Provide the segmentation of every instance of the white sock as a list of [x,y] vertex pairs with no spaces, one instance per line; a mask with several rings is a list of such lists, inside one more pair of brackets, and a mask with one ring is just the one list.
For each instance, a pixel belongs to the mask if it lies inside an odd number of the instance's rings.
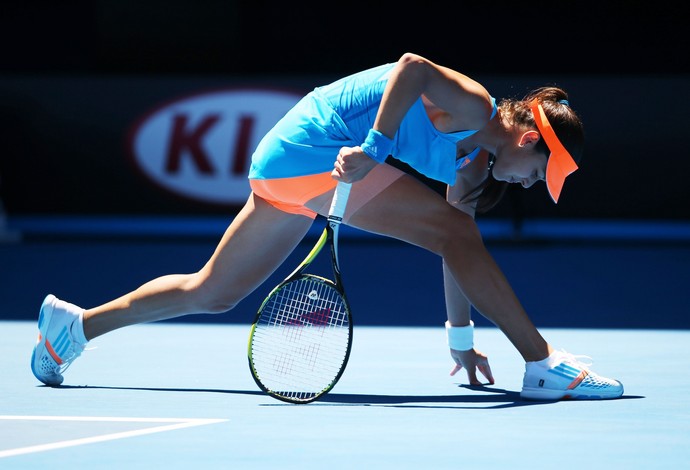
[[88,342],[86,338],[84,333],[83,322],[83,309],[78,315],[76,319],[72,323],[70,330],[71,334],[75,341],[82,345],[84,345]]
[[558,351],[554,350],[548,357],[542,360],[532,362],[532,364],[543,367],[549,369],[554,367],[561,362],[560,357],[558,357]]

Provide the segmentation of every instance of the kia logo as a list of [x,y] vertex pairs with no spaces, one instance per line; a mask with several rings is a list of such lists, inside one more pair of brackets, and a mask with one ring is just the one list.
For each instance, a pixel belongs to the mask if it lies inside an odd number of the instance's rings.
[[247,176],[252,154],[261,139],[289,109],[299,101],[301,95],[289,92],[255,89],[229,89],[204,93],[176,100],[148,113],[134,125],[130,133],[129,150],[136,167],[153,183],[177,195],[207,203],[237,206],[244,203],[250,192]]

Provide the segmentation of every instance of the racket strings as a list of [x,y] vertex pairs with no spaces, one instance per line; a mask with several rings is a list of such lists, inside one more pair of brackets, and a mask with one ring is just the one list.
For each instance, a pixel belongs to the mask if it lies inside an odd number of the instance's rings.
[[350,327],[348,307],[340,293],[333,285],[313,276],[306,276],[287,284],[272,295],[263,308],[252,339],[252,357],[255,370],[264,386],[283,395],[307,399],[327,388],[336,380],[347,355],[350,339]]

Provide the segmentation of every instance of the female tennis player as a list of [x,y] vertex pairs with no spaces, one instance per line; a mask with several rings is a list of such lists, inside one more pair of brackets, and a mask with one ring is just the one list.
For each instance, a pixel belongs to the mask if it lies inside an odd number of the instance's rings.
[[[249,177],[252,191],[246,204],[228,228],[210,259],[197,273],[161,276],[110,302],[87,310],[48,295],[42,304],[38,321],[39,338],[33,350],[32,371],[41,382],[55,387],[63,382],[62,372],[81,354],[87,341],[122,327],[198,313],[220,313],[230,310],[268,278],[280,266],[306,234],[317,214],[327,215],[337,181],[353,183],[343,222],[357,228],[408,242],[442,256],[446,292],[448,345],[455,364],[451,374],[465,368],[470,384],[480,384],[477,369],[491,384],[495,383],[486,355],[474,348],[470,305],[500,328],[526,362],[521,394],[525,399],[554,400],[565,398],[602,399],[621,397],[624,388],[620,382],[597,375],[572,355],[552,347],[534,326],[505,277],[484,246],[473,215],[495,206],[509,183],[517,183],[526,188],[544,180],[552,199],[557,203],[566,177],[576,169],[583,147],[583,127],[564,90],[552,87],[537,89],[521,100],[508,99],[497,102],[481,84],[458,72],[408,52],[396,62],[369,69],[313,90],[289,111],[261,141],[254,152]],[[446,199],[412,176],[385,162],[391,155],[422,174],[448,185]]]

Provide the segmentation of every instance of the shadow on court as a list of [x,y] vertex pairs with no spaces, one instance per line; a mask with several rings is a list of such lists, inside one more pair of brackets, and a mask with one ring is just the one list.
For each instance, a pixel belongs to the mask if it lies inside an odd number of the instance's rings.
[[[495,406],[473,406],[467,408],[490,409],[501,409],[505,408],[557,404],[559,400],[532,401],[522,399],[519,392],[499,388],[484,386],[459,385],[458,387],[470,390],[472,394],[462,395],[401,395],[329,393],[318,400],[304,405],[288,404],[277,400],[273,403],[264,404],[260,406],[295,406],[354,405],[368,406],[373,405],[391,405],[404,407],[435,408],[464,408],[460,406],[449,406],[453,404],[493,405]],[[54,388],[68,390],[107,390],[130,391],[170,392],[181,393],[211,393],[236,395],[267,396],[264,392],[255,390],[235,390],[200,388],[131,387],[103,386],[59,386]],[[642,396],[625,395],[617,400],[646,398]],[[430,406],[420,404],[446,404],[446,406],[430,405]],[[416,403],[421,405],[407,405]],[[50,388],[43,385],[39,387]]]

